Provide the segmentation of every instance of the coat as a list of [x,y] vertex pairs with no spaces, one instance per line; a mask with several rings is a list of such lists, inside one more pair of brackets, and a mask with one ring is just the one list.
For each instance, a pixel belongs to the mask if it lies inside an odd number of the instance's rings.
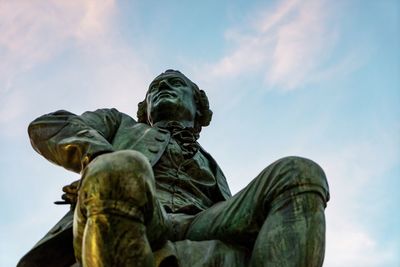
[[[28,131],[33,148],[48,160],[69,170],[80,173],[90,161],[99,154],[120,150],[131,149],[141,152],[146,156],[153,167],[163,154],[171,137],[167,130],[153,127],[143,123],[138,123],[129,116],[114,109],[100,109],[93,112],[85,112],[81,116],[62,110],[39,117],[29,125]],[[72,232],[73,210],[70,210],[18,263],[18,267],[31,266],[69,266],[75,262],[72,244]],[[228,199],[231,195],[226,179],[216,162],[201,146],[199,152],[203,154],[208,160],[218,186],[218,195],[214,197],[216,202]]]

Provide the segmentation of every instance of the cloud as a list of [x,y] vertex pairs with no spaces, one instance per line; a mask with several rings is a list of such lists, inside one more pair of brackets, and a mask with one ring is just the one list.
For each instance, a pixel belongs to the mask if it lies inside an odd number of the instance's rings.
[[5,133],[15,134],[16,130],[20,130],[27,126],[16,126],[16,119],[22,115],[28,110],[36,105],[32,103],[32,99],[39,100],[33,89],[39,85],[30,83],[28,88],[21,87],[27,73],[44,62],[48,61],[67,48],[76,45],[82,45],[99,40],[109,27],[114,8],[114,0],[97,1],[91,0],[74,1],[62,0],[52,0],[44,2],[35,0],[31,1],[19,0],[15,1],[0,1],[0,55],[1,59],[0,64],[0,123]]
[[13,79],[16,74],[30,69],[36,65],[48,59],[58,52],[64,49],[75,42],[87,42],[95,39],[102,35],[108,28],[115,6],[114,0],[97,1],[93,0],[72,1],[64,0],[52,0],[44,2],[35,0],[31,1],[18,0],[16,1],[1,1],[0,6],[0,53],[2,60],[0,63],[0,80],[2,83],[2,94],[10,88]]
[[326,52],[329,52],[330,43],[333,41],[335,33],[326,25],[327,15],[322,1],[307,1],[305,5],[300,6],[297,11],[292,20],[280,26],[277,32],[277,40],[272,57],[271,67],[267,76],[267,80],[273,84],[281,84],[287,88],[291,89],[307,81],[317,69],[324,58]]
[[[240,142],[235,142],[235,153],[229,150],[232,144],[225,147],[219,142],[212,148],[222,153],[216,157],[225,161],[218,160],[225,170],[230,187],[236,192],[248,184],[257,172],[280,157],[288,155],[297,155],[312,159],[322,166],[326,173],[330,187],[331,198],[326,209],[327,223],[327,241],[326,254],[324,266],[331,267],[352,266],[356,267],[389,266],[397,266],[400,261],[398,250],[400,243],[396,236],[400,232],[390,228],[397,226],[393,223],[385,221],[398,217],[396,203],[400,201],[400,197],[387,190],[397,186],[393,172],[398,166],[400,155],[399,125],[390,128],[384,127],[378,122],[368,125],[368,134],[355,137],[349,132],[338,139],[326,133],[333,131],[330,124],[316,122],[313,126],[306,125],[299,129],[295,127],[286,133],[287,127],[276,127],[265,136],[265,132],[259,129],[240,134],[241,141],[246,140],[246,146],[240,150]],[[239,155],[236,160],[232,160],[235,154]],[[237,164],[237,160],[242,160],[242,164]],[[225,134],[228,129],[223,129]]]
[[331,66],[327,65],[338,41],[338,33],[334,25],[333,20],[338,18],[335,12],[337,8],[333,2],[312,0],[308,1],[288,0],[279,2],[276,6],[266,8],[253,14],[254,19],[245,25],[230,29],[226,33],[226,39],[232,49],[224,55],[221,59],[207,67],[211,69],[214,76],[233,76],[248,73],[261,72],[268,86],[277,86],[283,90],[289,90],[298,88],[322,78],[327,79],[333,77],[329,74],[338,74],[339,69],[336,65]]
[[340,267],[344,266],[361,267],[384,266],[393,266],[396,264],[397,250],[395,244],[391,243],[387,244],[383,244],[374,239],[369,232],[360,225],[360,223],[348,222],[346,217],[342,217],[341,222],[338,220],[334,223],[328,224],[327,241],[326,258],[324,266],[329,267]]
[[[10,136],[16,135],[16,132],[25,134],[26,125],[36,116],[62,108],[69,109],[77,113],[101,107],[116,107],[126,111],[136,111],[136,104],[143,96],[150,76],[146,65],[136,53],[134,47],[129,46],[115,31],[117,25],[116,16],[118,9],[114,0],[97,1],[93,0],[72,1],[64,0],[50,0],[43,4],[39,1],[20,0],[16,1],[0,1],[0,55],[3,59],[0,63],[0,125],[3,129],[2,134]],[[68,53],[67,59],[61,58],[64,52]]]
[[[394,214],[393,195],[383,194],[387,188],[388,180],[388,173],[397,166],[400,155],[398,148],[400,144],[398,137],[398,126],[390,130],[371,130],[371,136],[365,139],[361,137],[357,140],[343,140],[339,146],[333,139],[334,148],[327,144],[312,150],[312,144],[305,144],[303,152],[298,153],[317,159],[326,172],[330,186],[331,198],[326,211],[327,215],[327,242],[325,266],[329,267],[350,266],[396,266],[399,260],[398,255],[398,244],[393,243],[399,241],[393,236],[390,240],[381,238],[382,231],[378,225],[384,221],[386,214]],[[382,232],[391,231],[387,229]]]
[[[323,141],[319,142],[311,137],[315,127],[309,132],[297,133],[295,140],[296,146],[279,147],[277,153],[301,155],[316,160],[324,169],[329,182],[331,198],[326,209],[327,223],[327,241],[326,254],[324,266],[330,267],[353,266],[351,267],[396,266],[400,260],[398,254],[399,242],[394,235],[388,238],[383,238],[382,235],[393,230],[389,229],[383,229],[379,226],[386,220],[388,215],[397,217],[394,203],[397,196],[385,193],[389,185],[394,186],[388,173],[398,166],[400,155],[399,147],[400,143],[398,126],[388,129],[379,129],[380,125],[370,124],[370,136],[354,138],[350,136],[344,140],[330,139],[330,142]],[[318,133],[324,132],[321,128]]]

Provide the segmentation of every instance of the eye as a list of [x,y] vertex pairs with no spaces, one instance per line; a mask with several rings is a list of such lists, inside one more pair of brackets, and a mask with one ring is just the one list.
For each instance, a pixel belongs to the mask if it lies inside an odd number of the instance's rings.
[[184,86],[185,85],[184,81],[178,78],[174,78],[169,81],[169,82],[172,86],[176,86],[176,87],[180,86]]
[[154,92],[157,88],[157,84],[154,84],[150,86],[149,92]]

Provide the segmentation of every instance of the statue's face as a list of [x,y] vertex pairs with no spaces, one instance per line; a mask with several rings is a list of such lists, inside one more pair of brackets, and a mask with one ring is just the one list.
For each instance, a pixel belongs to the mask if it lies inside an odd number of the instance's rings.
[[159,121],[178,121],[186,123],[189,126],[193,127],[196,113],[196,107],[193,90],[190,83],[186,77],[177,73],[165,73],[153,80],[149,87],[146,99],[148,119],[151,124],[153,124]]

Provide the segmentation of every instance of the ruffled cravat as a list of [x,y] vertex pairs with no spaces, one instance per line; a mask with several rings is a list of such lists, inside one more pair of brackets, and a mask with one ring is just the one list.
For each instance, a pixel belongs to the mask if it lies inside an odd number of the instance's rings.
[[162,126],[158,126],[158,127],[163,128],[167,130],[171,133],[172,138],[177,142],[181,149],[183,154],[184,158],[189,159],[187,158],[192,158],[199,148],[199,145],[196,140],[198,139],[198,134],[195,134],[195,133],[194,129],[189,127],[185,127],[180,123],[175,121],[171,121]]

